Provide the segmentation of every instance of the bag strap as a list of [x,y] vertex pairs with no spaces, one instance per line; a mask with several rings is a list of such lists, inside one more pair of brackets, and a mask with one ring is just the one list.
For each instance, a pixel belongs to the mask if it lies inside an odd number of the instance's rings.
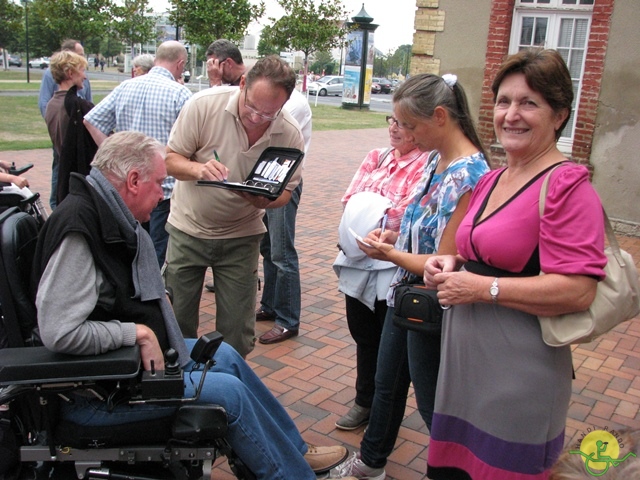
[[[416,201],[418,202],[427,194],[432,182],[437,167],[437,163],[432,170],[428,179],[425,185],[423,192],[417,197]],[[412,237],[413,217],[411,217],[410,222],[409,228],[408,247],[408,253],[412,253],[412,243],[411,239]],[[436,150],[432,150],[429,155],[427,160],[424,166],[429,166],[434,160],[436,156],[440,153]]]
[[[612,251],[620,267],[624,268],[626,264],[620,252],[620,247],[612,227],[608,216],[603,206],[602,208],[605,232],[608,241]],[[550,178],[551,174],[559,167],[563,164],[561,162],[551,169],[544,179],[541,187],[539,201],[539,214],[541,218],[543,216]]]
[[393,147],[389,147],[379,156],[378,163],[376,168],[380,168],[382,164],[384,161],[392,151],[393,149]]

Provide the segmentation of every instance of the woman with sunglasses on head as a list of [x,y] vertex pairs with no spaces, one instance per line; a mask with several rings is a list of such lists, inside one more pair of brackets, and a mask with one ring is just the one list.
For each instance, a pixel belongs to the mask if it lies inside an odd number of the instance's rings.
[[353,476],[359,479],[382,480],[386,477],[384,466],[393,449],[404,414],[409,386],[413,380],[419,411],[430,429],[440,356],[440,336],[405,331],[393,324],[395,285],[403,279],[421,279],[426,259],[437,253],[456,253],[454,238],[458,226],[463,217],[473,189],[479,180],[489,169],[483,150],[471,118],[465,93],[454,75],[418,74],[405,81],[393,94],[394,116],[400,129],[404,129],[422,151],[436,151],[426,166],[421,180],[414,190],[410,204],[406,208],[399,231],[375,229],[358,245],[370,258],[391,262],[399,267],[387,295],[388,306],[378,355],[374,398],[367,429],[361,443],[361,450],[331,472],[331,478],[343,478]]
[[391,147],[375,149],[369,152],[357,171],[341,201],[345,209],[339,228],[341,250],[334,263],[334,269],[339,279],[339,290],[345,294],[347,324],[357,347],[356,360],[356,397],[352,408],[336,422],[336,427],[343,430],[353,430],[367,423],[374,395],[376,366],[381,334],[387,309],[386,298],[390,283],[397,268],[394,264],[370,259],[359,248],[349,229],[364,235],[384,223],[386,229],[397,231],[413,190],[421,178],[429,152],[422,152],[414,143],[409,131],[398,127],[397,120],[391,116],[387,116],[388,129]]

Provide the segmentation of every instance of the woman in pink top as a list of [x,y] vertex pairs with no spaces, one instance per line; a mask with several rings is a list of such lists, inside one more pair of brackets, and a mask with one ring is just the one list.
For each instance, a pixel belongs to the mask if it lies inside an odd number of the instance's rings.
[[[560,54],[552,50],[524,50],[506,59],[492,85],[494,97],[494,126],[498,140],[506,152],[507,166],[483,176],[473,193],[467,213],[456,234],[458,256],[439,256],[428,259],[425,265],[425,284],[438,288],[440,303],[451,306],[443,318],[442,350],[428,460],[428,478],[454,480],[458,479],[545,480],[563,447],[565,422],[571,393],[572,369],[570,346],[551,348],[543,342],[537,317],[586,310],[592,302],[605,265],[602,205],[590,183],[587,169],[569,162],[555,144],[568,122],[573,96],[571,76]],[[551,174],[543,216],[538,210],[541,185],[548,172],[557,164],[562,165]]]
[[[397,267],[389,262],[376,262],[368,258],[358,249],[361,258],[354,261],[341,252],[333,265],[339,278],[339,290],[345,294],[347,324],[357,346],[357,357],[356,398],[350,411],[336,422],[337,428],[345,430],[354,430],[368,421],[374,394],[376,366],[381,334],[387,309],[386,296],[389,286]],[[342,200],[345,208],[353,196],[363,192],[373,192],[389,200],[390,207],[386,211],[385,228],[394,231],[399,230],[402,217],[409,202],[412,190],[421,179],[429,152],[421,152],[413,142],[410,132],[399,128],[394,118],[389,115],[387,119],[391,148],[371,150],[355,174]],[[379,225],[375,225],[362,231],[363,236]],[[364,210],[369,208],[363,203]]]

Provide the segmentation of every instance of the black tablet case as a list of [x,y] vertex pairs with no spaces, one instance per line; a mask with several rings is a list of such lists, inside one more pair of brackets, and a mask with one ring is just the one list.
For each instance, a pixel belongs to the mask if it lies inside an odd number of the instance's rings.
[[263,152],[245,181],[243,183],[200,180],[195,183],[199,186],[208,186],[246,192],[267,197],[273,201],[281,195],[292,176],[300,165],[304,157],[304,153],[298,149],[282,147],[267,147]]

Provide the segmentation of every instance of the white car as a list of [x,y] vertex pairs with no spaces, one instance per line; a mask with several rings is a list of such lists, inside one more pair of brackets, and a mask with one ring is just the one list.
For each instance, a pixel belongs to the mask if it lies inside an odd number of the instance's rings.
[[29,67],[32,68],[38,68],[45,69],[49,67],[50,61],[49,57],[40,57],[42,58],[33,59],[29,61]]
[[324,76],[319,79],[307,85],[307,88],[310,95],[317,95],[322,96],[331,95],[342,96],[343,90],[343,76]]

